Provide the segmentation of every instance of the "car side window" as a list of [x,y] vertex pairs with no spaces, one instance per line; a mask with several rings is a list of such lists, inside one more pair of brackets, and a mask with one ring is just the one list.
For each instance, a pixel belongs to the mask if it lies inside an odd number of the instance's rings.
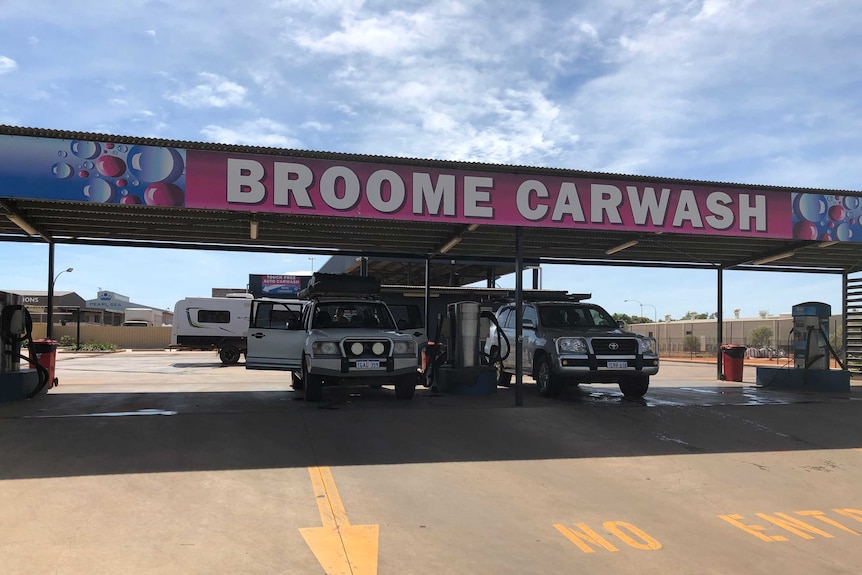
[[301,316],[301,307],[296,305],[268,302],[262,302],[257,305],[253,322],[252,327],[264,329],[299,329],[301,326],[300,320]]
[[523,310],[523,320],[531,320],[533,323],[533,325],[536,325],[537,319],[535,307],[531,305],[532,306],[525,306]]
[[502,321],[499,322],[503,328],[510,329],[514,329],[514,314],[512,308],[506,308],[503,310]]

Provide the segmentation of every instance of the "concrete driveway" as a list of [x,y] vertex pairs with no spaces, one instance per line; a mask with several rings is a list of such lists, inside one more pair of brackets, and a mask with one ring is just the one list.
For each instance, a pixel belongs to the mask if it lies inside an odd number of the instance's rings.
[[60,387],[32,401],[0,404],[0,556],[4,573],[114,574],[119,573],[370,573],[425,574],[614,572],[619,573],[848,573],[862,571],[862,489],[862,389],[855,386],[847,394],[808,394],[757,389],[747,371],[743,384],[715,381],[715,366],[666,362],[644,401],[624,400],[614,386],[585,386],[568,390],[559,400],[546,400],[525,386],[525,407],[514,407],[513,390],[501,388],[492,396],[444,396],[421,388],[412,402],[397,401],[391,389],[329,393],[321,404],[305,404],[288,388],[289,374],[220,366],[214,352],[136,352],[99,355],[60,354],[58,364]]

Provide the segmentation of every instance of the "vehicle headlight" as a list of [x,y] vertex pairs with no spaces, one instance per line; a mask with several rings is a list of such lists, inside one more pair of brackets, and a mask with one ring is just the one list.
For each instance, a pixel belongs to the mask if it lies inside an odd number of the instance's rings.
[[312,349],[313,353],[323,355],[339,355],[339,347],[337,342],[329,341],[317,341],[312,343]]
[[395,354],[404,355],[408,354],[413,355],[415,354],[415,342],[411,340],[412,341],[396,341],[394,344],[393,350]]
[[640,349],[641,353],[646,354],[650,354],[654,355],[657,354],[657,341],[653,338],[640,338]]
[[560,353],[566,352],[567,353],[577,353],[584,354],[588,353],[586,341],[584,338],[576,337],[563,337],[556,340],[558,349]]

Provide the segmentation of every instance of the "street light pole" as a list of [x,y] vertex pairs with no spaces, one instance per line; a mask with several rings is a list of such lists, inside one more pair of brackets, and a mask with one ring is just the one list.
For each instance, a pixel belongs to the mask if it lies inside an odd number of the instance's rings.
[[654,311],[654,323],[657,323],[657,312],[656,307],[650,304],[642,304],[648,307],[652,307]]
[[640,316],[638,317],[643,317],[643,304],[639,300],[635,299],[627,299],[623,301],[626,302],[634,302],[640,305]]
[[[47,305],[46,339],[53,339],[53,305],[54,287],[58,278],[64,273],[73,271],[72,266],[59,272],[53,279],[50,284]],[[54,247],[52,243],[50,247]]]
[[74,271],[72,267],[70,267],[66,269],[59,272],[54,278],[52,283],[52,287],[55,285],[57,280],[62,273],[70,272]]

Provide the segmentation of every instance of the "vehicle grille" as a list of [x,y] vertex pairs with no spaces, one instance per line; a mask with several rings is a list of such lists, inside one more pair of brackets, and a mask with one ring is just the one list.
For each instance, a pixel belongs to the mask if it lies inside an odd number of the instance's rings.
[[[348,339],[343,341],[343,348],[347,357],[354,358],[376,358],[387,357],[390,352],[390,342],[387,340],[354,340]],[[377,344],[381,344],[383,348],[382,352],[378,354],[374,352],[373,348]],[[362,346],[361,351],[357,354],[354,348],[356,343]]]
[[630,355],[637,354],[638,350],[638,343],[636,339],[604,338],[594,338],[590,340],[595,355]]

